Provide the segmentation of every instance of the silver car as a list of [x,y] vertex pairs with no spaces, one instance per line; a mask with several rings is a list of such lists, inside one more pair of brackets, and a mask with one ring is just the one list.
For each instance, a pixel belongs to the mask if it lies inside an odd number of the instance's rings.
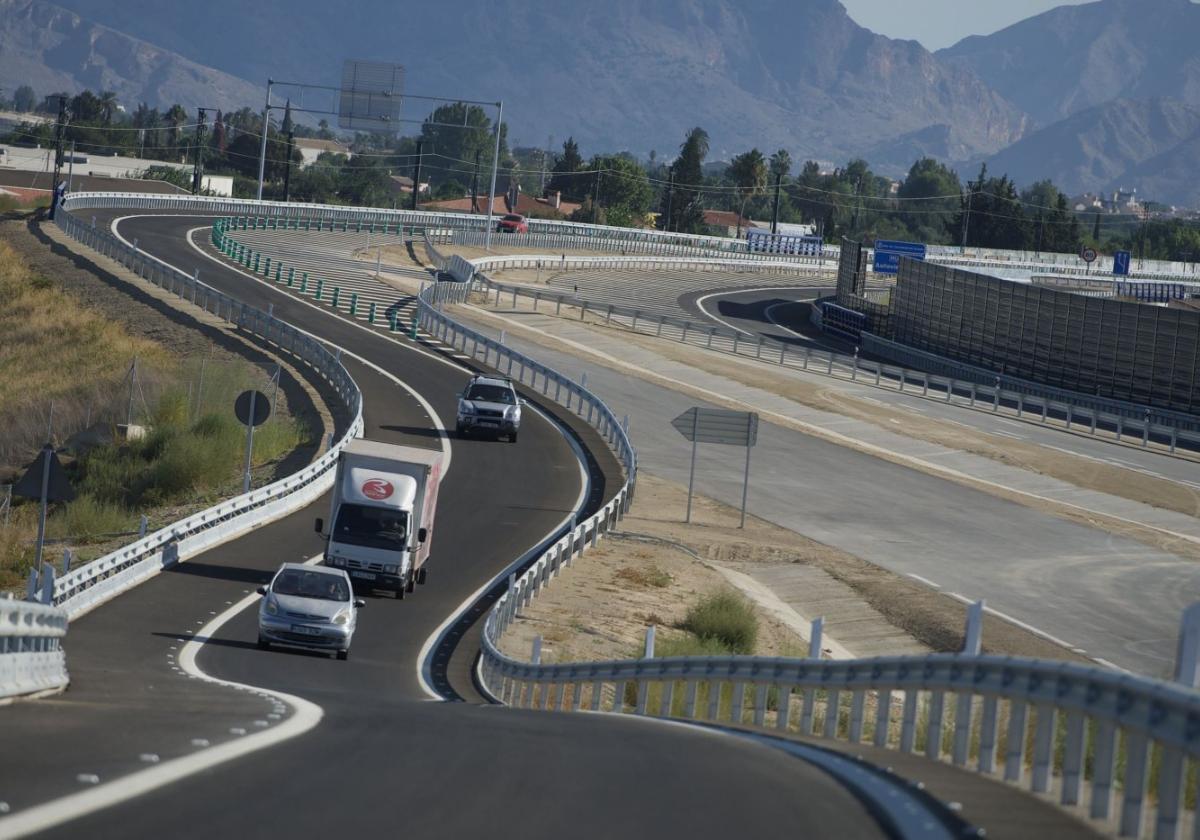
[[293,563],[283,563],[269,585],[257,590],[264,597],[260,605],[258,628],[258,646],[264,650],[275,644],[335,652],[339,660],[347,659],[356,625],[358,609],[366,605],[364,601],[354,599],[350,579],[344,570]]

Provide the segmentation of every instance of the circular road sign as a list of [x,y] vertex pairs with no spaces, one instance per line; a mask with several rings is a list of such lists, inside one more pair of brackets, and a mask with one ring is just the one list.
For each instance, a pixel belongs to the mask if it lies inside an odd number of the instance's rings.
[[1081,250],[1080,257],[1087,263],[1093,263],[1097,258],[1097,252],[1094,248],[1086,247]]
[[[260,426],[267,420],[271,412],[270,400],[261,392],[248,390],[243,392],[236,398],[234,408],[237,419],[244,425]],[[251,416],[251,408],[253,404],[253,416]]]

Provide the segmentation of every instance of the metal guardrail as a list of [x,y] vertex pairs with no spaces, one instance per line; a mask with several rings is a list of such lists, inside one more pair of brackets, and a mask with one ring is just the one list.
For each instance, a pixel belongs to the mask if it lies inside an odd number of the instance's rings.
[[64,610],[40,604],[0,598],[0,699],[8,698],[65,688],[69,680],[64,653],[60,642],[67,632],[68,620]]
[[957,405],[986,408],[1047,424],[1053,422],[1094,435],[1110,429],[1117,440],[1130,439],[1147,447],[1153,440],[1173,453],[1181,446],[1200,451],[1200,418],[1177,412],[1086,395],[993,373],[919,351],[864,333],[859,337],[861,352],[891,360],[896,364],[759,337],[753,339],[738,331],[678,317],[650,314],[629,306],[592,304],[573,295],[492,280],[487,271],[544,267],[643,267],[651,269],[721,265],[723,261],[678,261],[640,257],[619,258],[562,258],[547,256],[485,257],[470,261],[441,254],[431,236],[424,239],[434,265],[477,291],[511,298],[514,308],[519,299],[528,299],[535,310],[544,304],[560,314],[564,305],[578,310],[580,319],[589,315],[633,331],[786,367],[911,393]]
[[[321,343],[267,313],[247,305],[199,281],[198,272],[190,276],[103,231],[82,223],[73,214],[80,209],[92,207],[92,193],[69,197],[56,216],[61,229],[84,245],[117,261],[150,282],[294,356],[330,383],[347,407],[351,419],[346,432],[318,460],[294,474],[186,518],[54,579],[52,566],[45,566],[40,592],[53,592],[52,600],[73,618],[134,586],[166,567],[242,534],[256,526],[300,508],[319,497],[332,483],[338,453],[347,442],[362,433],[362,394],[337,357]],[[141,208],[179,209],[183,200],[177,198],[155,199],[138,196]]]

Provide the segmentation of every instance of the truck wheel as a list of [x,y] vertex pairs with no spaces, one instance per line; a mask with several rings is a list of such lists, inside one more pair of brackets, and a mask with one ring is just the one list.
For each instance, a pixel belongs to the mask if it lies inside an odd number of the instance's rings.
[[426,567],[422,566],[418,571],[416,580],[417,584],[422,585],[426,584],[427,576],[427,571]]
[[395,597],[399,600],[403,600],[405,596],[406,588],[403,584],[395,590]]
[[345,650],[339,650],[336,655],[338,660],[342,661],[346,661],[349,656],[349,649]]

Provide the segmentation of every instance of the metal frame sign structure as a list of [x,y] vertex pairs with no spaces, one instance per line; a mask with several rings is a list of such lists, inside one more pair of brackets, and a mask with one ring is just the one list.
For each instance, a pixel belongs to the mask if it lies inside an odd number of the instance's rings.
[[692,442],[692,449],[689,476],[687,509],[685,522],[691,523],[691,516],[698,443],[710,443],[720,445],[744,446],[746,450],[745,472],[744,476],[740,527],[744,529],[748,494],[751,449],[756,444],[759,418],[757,413],[694,407],[682,413],[672,421],[672,425],[683,437]]
[[874,248],[874,256],[873,269],[876,274],[898,274],[900,259],[904,257],[924,261],[927,255],[927,249],[925,244],[900,241],[882,240],[876,240]]

